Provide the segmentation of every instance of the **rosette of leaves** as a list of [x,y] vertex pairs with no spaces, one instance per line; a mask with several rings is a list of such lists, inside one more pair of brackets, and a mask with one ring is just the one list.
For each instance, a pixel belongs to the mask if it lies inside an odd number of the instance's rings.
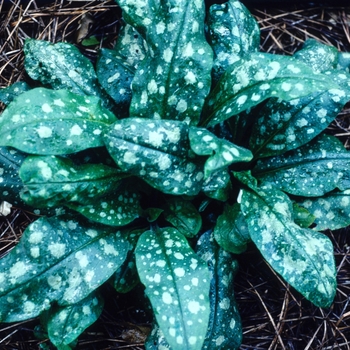
[[[350,154],[338,140],[323,132],[350,98],[350,78],[344,56],[332,48],[310,40],[294,57],[259,53],[257,23],[241,2],[233,0],[207,7],[202,0],[141,1],[118,0],[126,23],[114,50],[102,49],[96,68],[71,45],[53,44],[29,39],[25,44],[26,68],[29,75],[43,84],[35,89],[23,84],[8,90],[2,100],[9,105],[0,117],[1,185],[3,197],[34,208],[50,208],[53,215],[40,218],[28,226],[19,244],[0,261],[0,322],[14,322],[39,316],[53,344],[60,349],[72,348],[81,332],[97,319],[104,302],[99,286],[108,281],[120,293],[126,293],[141,283],[154,311],[154,326],[145,348],[192,349],[237,349],[243,337],[232,287],[237,265],[233,254],[243,254],[251,241],[275,271],[308,300],[319,307],[330,307],[336,291],[336,272],[331,241],[320,230],[350,225]],[[53,209],[64,207],[64,213]]]

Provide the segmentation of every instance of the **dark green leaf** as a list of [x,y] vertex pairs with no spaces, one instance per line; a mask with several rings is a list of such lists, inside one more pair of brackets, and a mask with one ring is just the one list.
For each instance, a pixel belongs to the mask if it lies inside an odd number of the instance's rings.
[[340,192],[331,192],[320,198],[312,198],[298,199],[297,202],[300,206],[304,208],[315,218],[314,222],[316,225],[315,230],[322,231],[328,229],[334,230],[346,227],[350,224],[350,189]]
[[28,153],[45,155],[74,153],[89,148],[103,145],[101,134],[107,126],[116,121],[116,117],[107,110],[100,106],[100,100],[92,96],[87,97],[74,94],[64,90],[55,91],[41,88],[37,88],[22,94],[15,99],[0,116],[0,145],[13,147]]
[[84,299],[111,276],[125,260],[130,245],[122,236],[121,232],[105,226],[96,225],[81,218],[61,217],[46,218],[42,217],[27,227],[20,241],[14,249],[0,261],[0,322],[11,322],[20,321],[38,316],[41,312],[48,309],[54,301],[60,306],[72,305]]
[[298,225],[303,228],[307,228],[311,226],[314,222],[315,220],[315,216],[310,213],[309,211],[295,203],[293,203],[293,216],[294,222]]
[[54,308],[49,311],[47,326],[48,335],[50,340],[58,349],[62,349],[62,346],[71,344],[83,331],[97,320],[102,311],[104,303],[103,299],[96,293],[93,293],[84,299],[76,304],[67,306]]
[[259,27],[255,19],[240,1],[231,0],[221,4],[214,4],[210,7],[207,19],[209,36],[208,40],[214,52],[213,79],[216,83],[228,67],[236,62],[247,53],[258,51],[260,42],[260,32]]
[[157,324],[154,322],[152,330],[146,341],[145,345],[145,349],[148,350],[160,350],[158,349],[165,350],[172,350],[163,333]]
[[142,117],[160,119],[188,120],[193,124],[197,124],[203,103],[211,85],[212,51],[205,38],[203,25],[205,13],[203,0],[172,0],[167,2],[150,0],[139,2],[132,0],[117,0],[124,12],[124,20],[136,28],[148,44],[148,51],[145,59],[140,63],[132,84],[133,95],[130,113],[131,117]]
[[330,70],[336,68],[338,61],[338,51],[335,47],[326,45],[323,44],[314,39],[309,38],[305,42],[302,49],[298,51],[294,54],[294,57],[302,61],[313,69],[315,73],[319,73]]
[[143,233],[139,240],[135,251],[137,267],[141,281],[146,287],[145,292],[151,302],[157,322],[172,350],[201,350],[207,328],[210,310],[209,297],[210,276],[206,263],[196,255],[190,247],[185,237],[174,228],[163,228]]
[[228,119],[232,116],[244,111],[271,97],[277,97],[283,100],[288,101],[306,96],[312,93],[328,90],[334,93],[335,97],[339,98],[342,93],[338,85],[323,74],[315,74],[312,69],[305,64],[292,57],[261,53],[252,53],[239,60],[226,71],[213,91],[209,96],[203,111],[204,119],[201,125],[212,126]]
[[255,123],[250,141],[250,147],[256,157],[263,157],[281,154],[289,150],[295,149],[300,146],[307,143],[328,127],[328,126],[336,117],[345,104],[350,100],[350,91],[349,86],[350,80],[350,76],[344,73],[330,73],[329,80],[340,84],[341,89],[331,89],[320,93],[316,92],[308,96],[288,102],[280,101],[276,99],[272,99],[260,110],[257,122]]
[[338,139],[332,136],[326,135],[321,135],[320,137],[294,151],[291,151],[285,154],[264,160],[258,162],[252,173],[257,179],[263,183],[268,183],[284,191],[295,195],[309,197],[316,196],[320,196],[337,188],[344,190],[350,187],[350,172],[346,169],[350,169],[350,154]]
[[338,55],[338,63],[337,67],[339,70],[343,70],[348,73],[349,73],[350,63],[350,53],[346,52],[339,52]]
[[54,156],[29,156],[23,163],[19,171],[19,175],[25,186],[25,190],[20,197],[28,204],[35,207],[51,207],[63,205],[69,202],[75,202],[83,204],[90,200],[98,198],[118,188],[122,179],[128,175],[122,173],[118,170],[101,164],[87,164],[76,166],[70,159]]
[[165,219],[169,222],[182,234],[186,237],[190,238],[195,236],[200,230],[202,225],[202,221],[201,217],[199,213],[193,204],[189,201],[178,198],[172,199],[167,199],[167,210],[165,210],[164,215]]
[[225,205],[223,214],[218,217],[217,222],[214,229],[214,235],[215,239],[218,243],[225,251],[230,252],[236,254],[240,254],[246,250],[247,243],[251,241],[247,224],[245,219],[240,209],[240,205],[237,203],[231,206],[227,204]]
[[238,269],[238,264],[236,260],[233,260],[232,256],[219,247],[214,241],[213,236],[210,232],[205,232],[200,238],[197,244],[197,254],[207,262],[211,273],[210,292],[210,315],[208,329],[202,349],[205,350],[237,350],[241,344],[242,338],[242,329],[240,317],[233,290],[234,288],[233,281]]
[[204,128],[190,127],[189,132],[190,145],[192,150],[198,155],[211,155],[204,164],[204,174],[206,179],[218,170],[225,168],[231,164],[239,162],[248,162],[254,157],[250,150],[244,148],[233,144],[227,140],[219,138]]
[[241,201],[241,208],[247,222],[251,238],[264,257],[274,270],[280,274],[284,279],[309,300],[319,307],[329,307],[333,301],[336,290],[336,273],[332,242],[324,235],[309,229],[301,228],[293,222],[293,208],[292,203],[284,193],[273,188],[261,187],[254,191],[244,190]]
[[224,168],[212,174],[209,178],[205,180],[202,187],[202,191],[209,197],[217,200],[224,201],[228,200],[232,187],[230,179],[230,175],[227,168]]
[[0,102],[5,103],[3,104],[7,105],[12,102],[15,98],[24,92],[30,90],[30,88],[28,84],[24,82],[17,82],[13,84],[6,88],[0,89]]
[[97,36],[92,36],[88,38],[82,40],[81,44],[84,46],[95,46],[100,44],[100,41],[95,37]]
[[123,171],[131,174],[140,177],[153,187],[165,193],[177,195],[183,194],[192,195],[198,194],[201,189],[203,178],[202,166],[193,162],[187,155],[189,147],[188,132],[188,126],[185,122],[176,121],[154,120],[139,118],[130,118],[117,121],[105,136],[105,145],[117,164]]

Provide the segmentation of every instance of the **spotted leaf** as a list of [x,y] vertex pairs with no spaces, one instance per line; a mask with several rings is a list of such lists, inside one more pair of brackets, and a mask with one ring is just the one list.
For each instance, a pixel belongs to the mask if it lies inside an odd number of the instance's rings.
[[338,60],[338,51],[334,46],[325,45],[314,39],[309,38],[305,42],[302,49],[298,51],[294,54],[294,57],[302,61],[313,69],[315,73],[318,73],[334,69],[336,68]]
[[250,150],[244,148],[233,144],[227,140],[219,138],[204,128],[191,127],[189,130],[189,136],[191,149],[198,155],[212,155],[205,161],[204,170],[205,179],[212,175],[215,171],[225,168],[231,164],[241,162],[248,162],[254,157]]
[[85,202],[71,202],[66,204],[66,206],[80,213],[92,221],[111,226],[123,226],[128,224],[138,218],[141,210],[139,200],[139,194],[131,189],[125,189],[123,184],[121,184],[122,189],[111,192],[104,196],[99,198],[85,199]]
[[205,12],[203,0],[191,0],[151,1],[117,0],[124,12],[124,19],[136,29],[143,37],[147,43],[148,51],[145,59],[140,63],[132,84],[133,96],[130,111],[132,117],[160,118],[164,119],[187,120],[193,124],[197,124],[203,103],[211,85],[212,51],[205,38],[204,31],[204,20]]
[[239,348],[242,340],[242,327],[239,313],[233,290],[233,282],[238,269],[238,265],[237,261],[233,259],[231,255],[217,245],[210,231],[202,235],[197,243],[196,251],[199,256],[207,262],[211,274],[210,289],[210,315],[208,328],[202,350],[234,350]]
[[348,73],[350,72],[349,70],[350,66],[350,53],[346,52],[339,52],[338,55],[338,62],[337,67],[339,70],[343,70]]
[[306,209],[314,218],[315,230],[322,231],[329,229],[334,230],[346,227],[350,225],[350,190],[348,189],[344,191],[333,191],[319,198],[297,198],[297,204]]
[[137,268],[141,281],[146,287],[146,294],[150,300],[158,324],[172,350],[192,350],[201,349],[207,329],[210,309],[208,293],[209,294],[210,277],[206,263],[196,255],[190,247],[185,237],[174,228],[164,228],[144,232],[139,239],[135,253]]
[[245,251],[247,246],[247,243],[251,241],[246,221],[241,211],[239,203],[232,205],[227,204],[225,205],[223,214],[218,217],[214,230],[213,234],[216,241],[225,251],[230,252],[235,254],[239,254]]
[[293,203],[293,218],[295,223],[303,228],[307,228],[311,226],[314,222],[316,218],[306,209],[300,206],[296,203]]
[[136,176],[140,177],[153,187],[165,193],[177,195],[183,194],[192,195],[196,194],[200,191],[203,179],[202,164],[194,163],[188,156],[189,143],[188,136],[188,126],[185,122],[175,121],[153,120],[141,118],[128,118],[116,122],[105,135],[105,143],[108,150],[118,166],[124,171]]
[[232,185],[230,179],[230,175],[227,167],[219,170],[215,172],[208,178],[203,182],[202,191],[210,198],[216,199],[222,201],[226,201],[229,197],[232,189]]
[[75,341],[82,332],[97,320],[103,310],[104,301],[98,293],[92,293],[81,301],[73,305],[57,307],[53,307],[48,311],[48,315],[44,318],[48,321],[44,326],[47,330],[50,341],[59,349],[63,346],[68,345]]
[[148,350],[160,350],[158,349],[167,350],[172,350],[163,333],[159,327],[156,322],[154,322],[152,330],[147,339],[145,343],[145,349]]
[[113,50],[100,49],[96,67],[96,71],[99,83],[112,98],[118,106],[118,117],[127,117],[128,115],[131,99],[131,83],[136,70],[126,62],[123,58],[119,56],[119,53]]
[[312,69],[305,64],[292,57],[275,55],[263,53],[252,53],[239,60],[226,71],[213,91],[209,95],[203,110],[204,118],[200,125],[212,126],[224,121],[237,114],[255,106],[270,97],[276,97],[286,101],[290,101],[313,93],[327,90],[338,91],[339,86],[324,75],[314,73]]
[[283,192],[269,187],[261,187],[254,190],[243,190],[241,202],[241,207],[247,223],[251,239],[274,270],[280,274],[283,278],[306,298],[318,307],[329,307],[333,301],[336,290],[336,273],[332,243],[326,236],[310,229],[302,228],[294,223],[292,202]]
[[252,135],[250,141],[250,147],[255,156],[259,158],[280,154],[298,147],[307,143],[327,128],[330,123],[334,120],[343,107],[350,99],[350,75],[345,73],[327,72],[324,74],[329,77],[330,81],[337,83],[342,89],[330,89],[324,92],[315,92],[309,96],[287,102],[274,99],[269,100],[265,106],[259,112],[257,121],[254,125]]
[[109,227],[91,223],[82,218],[64,216],[48,218],[42,217],[28,226],[16,247],[0,261],[0,322],[16,322],[35,317],[48,308],[55,302],[59,306],[67,306],[81,301],[109,278],[125,260],[130,244],[123,238],[122,233]]
[[25,59],[25,67],[26,71],[31,78],[35,80],[39,80],[44,86],[50,87],[56,90],[65,89],[79,95],[95,96],[101,98],[103,105],[108,108],[113,108],[107,94],[103,90],[98,83],[97,77],[93,66],[89,59],[80,53],[80,52],[74,45],[67,43],[59,43],[53,44],[47,41],[31,39],[26,39],[24,47]]
[[194,205],[189,201],[178,198],[173,199],[167,199],[167,208],[164,212],[164,216],[166,220],[172,224],[180,233],[187,237],[193,237],[197,235],[202,226],[202,219],[199,213]]
[[26,91],[30,90],[30,88],[28,84],[24,82],[17,82],[13,84],[6,88],[0,89],[0,102],[5,103],[3,104],[7,105],[14,100],[17,96]]
[[343,190],[350,188],[350,172],[346,169],[350,169],[350,154],[338,139],[332,136],[326,135],[321,136],[294,151],[288,152],[282,155],[259,161],[253,170],[253,175],[263,183],[267,183],[276,186],[280,189],[291,194],[305,197],[320,196],[337,188]]
[[53,207],[65,204],[69,202],[84,203],[92,199],[100,198],[107,193],[115,190],[121,183],[121,179],[127,176],[116,169],[102,164],[87,164],[76,166],[70,159],[54,156],[29,156],[23,163],[19,171],[20,178],[23,182],[25,189],[21,196],[24,201],[31,206],[44,207]]
[[92,96],[86,97],[74,94],[64,90],[57,91],[40,88],[36,88],[22,94],[15,99],[0,116],[0,145],[13,147],[27,153],[46,155],[74,153],[86,149],[103,145],[101,134],[106,127],[116,121],[116,117],[107,110],[100,106],[100,100]]
[[239,1],[231,0],[221,4],[214,4],[210,7],[207,18],[208,30],[208,40],[214,52],[213,79],[216,83],[228,67],[236,62],[247,53],[258,51],[260,42],[260,32],[259,27],[255,19],[244,5]]

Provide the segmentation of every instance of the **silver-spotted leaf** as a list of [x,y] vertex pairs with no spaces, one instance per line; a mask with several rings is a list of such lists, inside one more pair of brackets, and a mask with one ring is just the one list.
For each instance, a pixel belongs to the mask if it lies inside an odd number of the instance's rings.
[[156,322],[154,322],[152,330],[147,339],[145,343],[145,349],[148,350],[160,350],[158,349],[167,350],[172,350],[163,333],[159,327]]
[[346,52],[339,52],[338,55],[338,61],[337,68],[340,70],[342,70],[348,73],[350,72],[349,70],[350,66],[350,53]]
[[27,227],[20,241],[14,249],[0,261],[0,322],[13,322],[20,321],[38,316],[41,312],[50,308],[51,304],[55,302],[60,306],[67,306],[81,301],[108,279],[119,267],[124,261],[129,250],[129,244],[123,237],[121,232],[109,227],[91,223],[82,218],[61,216],[63,217],[40,218]]
[[145,59],[140,63],[132,84],[133,96],[130,111],[131,117],[142,117],[160,119],[189,120],[194,126],[198,122],[203,103],[211,85],[212,51],[205,38],[204,31],[204,20],[205,12],[203,0],[171,0],[166,2],[158,0],[154,1],[148,0],[143,1],[125,0],[117,0],[123,11],[125,21],[132,25],[143,37],[147,43],[148,51]]
[[312,68],[292,57],[275,55],[264,53],[252,53],[241,58],[225,72],[213,91],[209,95],[203,110],[204,118],[200,125],[212,126],[224,121],[237,114],[255,106],[270,97],[275,97],[288,101],[309,95],[309,94],[326,90],[337,91],[339,86],[323,74],[317,74],[313,72]]
[[303,228],[309,228],[314,222],[316,218],[308,210],[303,207],[299,206],[297,203],[293,203],[293,216],[294,222],[298,225]]
[[335,47],[323,44],[314,39],[309,38],[305,42],[302,49],[298,51],[294,54],[294,57],[302,61],[313,69],[315,73],[318,73],[334,69],[336,68],[338,61],[338,51]]
[[189,132],[190,145],[193,152],[199,155],[211,155],[206,161],[204,167],[205,180],[215,172],[224,168],[225,168],[234,163],[251,161],[250,160],[254,157],[250,150],[244,148],[236,145],[224,139],[222,139],[210,132],[205,128],[190,127]]
[[100,105],[100,100],[93,96],[86,97],[63,90],[52,90],[41,88],[37,88],[26,92],[17,97],[0,116],[0,145],[13,147],[27,153],[46,155],[65,154],[77,152],[89,148],[103,146],[103,141],[101,135],[105,128],[117,120],[114,115]]
[[129,224],[140,216],[140,211],[141,211],[138,192],[128,188],[124,188],[124,184],[122,184],[121,188],[107,194],[106,196],[97,198],[85,199],[85,202],[74,202],[66,203],[66,206],[80,213],[92,221],[111,226],[123,226]]
[[51,207],[63,205],[69,202],[73,202],[85,204],[87,201],[98,198],[118,188],[122,179],[128,175],[122,173],[117,169],[101,164],[85,164],[77,166],[70,159],[56,156],[28,156],[20,168],[19,173],[21,179],[25,187],[21,197],[28,205],[39,207]]
[[277,155],[296,148],[307,143],[327,128],[330,123],[334,120],[343,107],[350,99],[350,75],[345,73],[331,72],[324,73],[332,81],[340,85],[341,89],[330,89],[324,92],[315,92],[309,96],[287,102],[271,98],[259,112],[257,121],[254,125],[252,135],[250,141],[250,148],[257,158]]
[[314,218],[314,224],[316,225],[313,230],[322,231],[329,229],[334,230],[346,227],[350,224],[350,189],[343,191],[333,191],[319,198],[310,198],[298,199],[297,202],[301,207],[306,209]]
[[6,88],[0,89],[0,102],[5,103],[3,104],[7,105],[14,100],[17,96],[26,91],[30,90],[30,86],[26,83],[21,81],[13,84]]
[[208,178],[203,182],[202,191],[209,197],[217,200],[224,201],[228,200],[230,194],[232,189],[232,185],[230,179],[230,174],[228,168],[224,168],[215,172]]
[[210,309],[209,298],[210,276],[206,263],[195,254],[189,245],[185,237],[173,228],[163,228],[144,232],[139,239],[135,251],[137,268],[141,281],[146,287],[146,294],[150,300],[158,324],[172,350],[201,350],[207,329]]
[[350,154],[339,140],[332,136],[323,134],[314,140],[296,150],[288,152],[282,155],[258,161],[252,173],[260,182],[273,185],[284,191],[294,195],[309,197],[320,196],[337,188],[343,190],[350,188],[350,173],[348,170],[350,167]]
[[247,243],[251,241],[247,224],[245,219],[241,211],[239,203],[232,205],[227,204],[225,205],[223,214],[218,217],[214,230],[213,234],[216,241],[225,251],[230,252],[235,254],[239,254],[245,251],[247,246]]
[[118,106],[118,117],[127,117],[129,110],[132,95],[131,90],[131,83],[136,70],[131,66],[114,50],[100,49],[98,59],[96,65],[96,73],[100,84],[112,98]]
[[89,59],[82,54],[74,45],[62,42],[54,44],[47,41],[31,39],[26,39],[24,47],[25,59],[25,67],[26,71],[31,78],[35,80],[39,80],[44,86],[50,87],[56,90],[65,89],[79,95],[97,96],[101,99],[104,106],[108,108],[112,107],[107,94],[103,91],[98,83],[97,77],[93,66]]
[[211,274],[210,291],[210,308],[211,308],[208,328],[202,350],[236,350],[240,347],[242,340],[242,326],[237,304],[235,299],[233,282],[238,269],[238,265],[237,261],[233,259],[231,255],[217,245],[210,230],[201,236],[197,243],[196,250],[197,254],[207,263]]
[[214,4],[210,7],[207,18],[208,30],[208,40],[214,52],[213,79],[216,83],[226,69],[237,61],[247,53],[258,51],[260,42],[260,32],[259,27],[255,19],[244,5],[240,1],[230,0],[222,4]]
[[273,188],[258,188],[254,191],[244,190],[241,200],[241,207],[247,223],[251,238],[264,257],[274,270],[280,274],[283,278],[306,298],[318,307],[329,307],[333,301],[336,290],[336,271],[333,253],[333,247],[331,241],[324,235],[309,229],[302,228],[293,222],[293,206],[286,194]]
[[185,194],[190,195],[198,194],[201,189],[204,174],[203,173],[201,164],[194,163],[187,155],[189,147],[188,132],[188,125],[180,121],[153,120],[142,118],[128,118],[116,122],[105,135],[105,143],[109,152],[119,167],[124,171],[141,178],[153,187],[160,190],[165,193],[177,195]]
[[164,213],[164,218],[169,222],[182,234],[186,237],[190,238],[195,236],[200,230],[202,226],[202,220],[201,216],[196,208],[190,201],[179,198],[167,199],[167,207]]
[[54,307],[48,311],[46,329],[47,327],[48,336],[51,342],[59,349],[65,345],[67,346],[77,339],[80,334],[97,320],[103,310],[104,301],[98,293],[92,293],[84,299],[73,305],[57,307]]

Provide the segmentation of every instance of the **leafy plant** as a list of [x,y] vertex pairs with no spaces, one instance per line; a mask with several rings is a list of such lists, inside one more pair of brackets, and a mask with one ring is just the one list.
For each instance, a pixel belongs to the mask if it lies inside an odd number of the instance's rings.
[[324,132],[350,97],[349,62],[334,49],[311,40],[292,57],[259,53],[259,30],[255,20],[240,2],[233,0],[206,8],[202,0],[141,1],[119,0],[126,21],[114,50],[101,49],[96,68],[73,46],[28,39],[24,47],[26,72],[43,86],[36,88],[23,84],[2,91],[0,97],[8,106],[0,117],[1,185],[5,199],[17,205],[38,209],[46,215],[29,225],[17,246],[0,261],[0,321],[13,322],[39,316],[53,344],[59,349],[69,349],[82,331],[97,319],[104,304],[99,288],[108,280],[120,294],[142,285],[153,309],[154,327],[146,343],[146,349],[234,349],[239,347],[242,338],[240,320],[233,292],[233,280],[238,266],[234,254],[243,253],[252,241],[273,269],[306,298],[319,307],[330,307],[336,291],[336,272],[331,241],[320,231],[350,225],[350,154],[337,139]]

